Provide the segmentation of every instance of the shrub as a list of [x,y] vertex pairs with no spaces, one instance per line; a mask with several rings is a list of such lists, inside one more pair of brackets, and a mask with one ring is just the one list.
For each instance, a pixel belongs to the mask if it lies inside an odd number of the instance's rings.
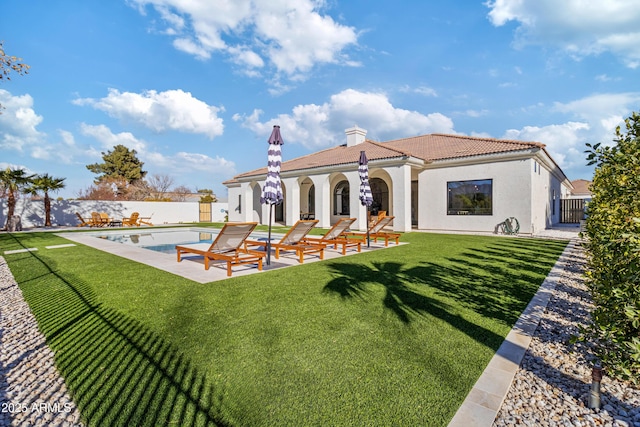
[[626,134],[622,133],[619,126],[616,130],[615,146],[588,145],[588,159],[596,168],[591,189],[594,199],[588,204],[586,226],[588,263],[586,275],[587,283],[595,306],[590,324],[583,332],[583,337],[595,343],[595,352],[609,375],[624,380],[629,380],[638,385],[640,376],[640,196],[640,115],[635,112],[625,120]]

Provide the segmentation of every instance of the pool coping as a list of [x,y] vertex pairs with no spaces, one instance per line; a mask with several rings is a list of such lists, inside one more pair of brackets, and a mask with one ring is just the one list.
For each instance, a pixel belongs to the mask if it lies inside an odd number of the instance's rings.
[[[68,232],[56,233],[56,235],[77,243],[98,249],[117,256],[145,264],[164,271],[201,283],[208,283],[249,274],[261,274],[272,270],[299,265],[297,255],[290,253],[281,254],[280,258],[276,260],[272,253],[270,266],[263,262],[263,270],[259,271],[252,265],[246,265],[234,266],[232,276],[228,277],[226,273],[226,264],[221,269],[219,263],[212,263],[210,270],[205,270],[203,258],[199,257],[183,257],[182,262],[177,262],[176,254],[168,254],[104,239],[96,238],[96,234],[110,234],[123,233],[122,229],[97,232]],[[401,241],[399,245],[391,244],[386,248],[382,242],[375,243],[372,240],[370,248],[363,244],[360,253],[364,253],[375,250],[386,249],[409,244]],[[324,261],[343,257],[342,253],[328,246],[324,253]],[[202,227],[177,227],[175,228],[162,228],[163,231],[179,230],[184,231],[188,229],[207,232],[219,231],[219,229],[209,229]],[[304,264],[314,262],[321,261],[317,255],[313,254],[304,258]],[[354,248],[348,248],[345,256],[359,254]],[[279,238],[285,234],[273,233],[271,238]]]

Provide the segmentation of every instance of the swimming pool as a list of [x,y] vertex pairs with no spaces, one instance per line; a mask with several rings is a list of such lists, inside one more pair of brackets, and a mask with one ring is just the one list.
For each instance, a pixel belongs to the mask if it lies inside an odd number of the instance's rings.
[[[174,254],[176,245],[183,245],[199,243],[212,243],[219,233],[219,229],[188,228],[182,229],[160,229],[150,230],[145,228],[144,230],[122,230],[96,233],[92,233],[93,237],[101,239],[163,253]],[[267,237],[267,233],[253,232],[248,239],[257,240]]]

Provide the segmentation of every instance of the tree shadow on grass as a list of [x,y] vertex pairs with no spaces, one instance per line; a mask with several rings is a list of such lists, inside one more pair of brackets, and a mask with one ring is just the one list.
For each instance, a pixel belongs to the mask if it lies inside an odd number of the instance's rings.
[[440,263],[425,261],[407,267],[398,262],[374,263],[370,266],[335,262],[327,264],[335,277],[324,287],[325,291],[337,294],[344,298],[363,298],[369,284],[381,284],[385,290],[383,305],[405,323],[409,323],[414,315],[432,315],[447,322],[469,336],[493,349],[497,349],[504,338],[480,326],[472,323],[455,313],[456,309],[439,298],[427,296],[419,287],[424,286],[434,289],[441,295],[485,317],[495,319],[508,326],[515,324],[567,242],[543,242],[557,246],[551,251],[540,249],[541,242],[530,241],[512,242],[516,239],[505,239],[480,249],[469,249]]
[[373,262],[371,267],[366,265],[333,262],[326,264],[335,277],[324,286],[324,291],[336,294],[348,299],[363,298],[369,284],[378,284],[383,286],[385,290],[383,301],[385,308],[391,311],[404,323],[410,323],[413,316],[433,316],[446,322],[480,343],[492,349],[497,349],[504,338],[494,332],[473,323],[453,312],[452,307],[440,300],[426,296],[416,291],[415,284],[424,283],[424,279],[415,274],[420,273],[424,275],[424,271],[418,271],[414,268],[408,269],[403,269],[403,264],[394,262],[387,262],[381,263]]
[[54,350],[57,367],[62,374],[75,402],[88,425],[123,425],[150,426],[169,425],[192,426],[220,426],[231,425],[222,416],[223,396],[183,353],[139,322],[113,309],[100,304],[90,286],[77,278],[57,274],[55,265],[32,252],[12,259],[12,266],[24,271],[20,280],[20,286],[50,347]]
[[508,325],[513,325],[517,320],[546,277],[567,243],[559,241],[553,251],[540,251],[537,243],[525,241],[521,242],[511,242],[517,239],[507,239],[480,249],[469,249],[454,257],[447,259],[448,265],[424,262],[414,268],[412,274],[423,283],[436,289],[444,295],[452,298],[483,316],[499,320]]

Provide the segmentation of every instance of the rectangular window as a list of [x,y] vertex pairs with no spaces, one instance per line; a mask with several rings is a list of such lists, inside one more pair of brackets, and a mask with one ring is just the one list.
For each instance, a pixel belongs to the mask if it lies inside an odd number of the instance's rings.
[[242,213],[242,197],[240,194],[238,197],[238,204],[237,211],[240,213]]
[[492,179],[485,179],[483,180],[455,181],[447,182],[447,215],[492,215]]

